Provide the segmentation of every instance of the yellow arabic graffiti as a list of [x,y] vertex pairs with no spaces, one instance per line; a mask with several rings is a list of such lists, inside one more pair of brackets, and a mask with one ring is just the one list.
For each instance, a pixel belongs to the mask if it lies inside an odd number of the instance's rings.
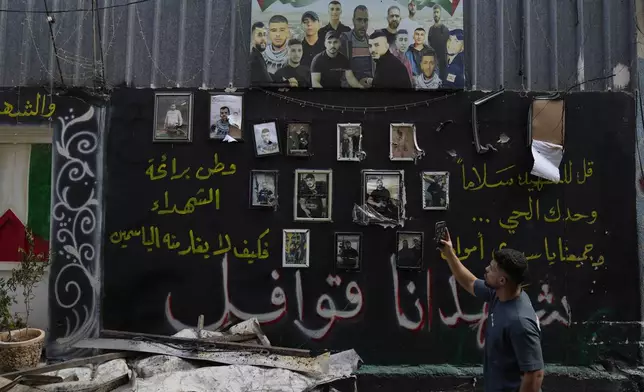
[[[583,253],[579,256],[568,253],[568,247],[563,245],[563,239],[558,236],[558,241],[559,253],[550,253],[550,249],[547,237],[544,237],[544,253],[525,254],[528,261],[541,259],[544,255],[551,265],[555,263],[557,259],[562,262],[573,262],[577,263],[576,267],[579,269],[584,261],[591,261],[590,266],[597,267],[605,263],[604,255],[600,255],[596,258],[588,253],[594,250],[594,244],[585,244]],[[474,252],[478,253],[480,260],[488,261],[491,260],[494,251],[489,255],[485,255],[484,246],[484,238],[483,234],[479,232],[477,236],[479,244],[468,248],[461,249],[460,235],[454,240],[454,250],[461,261],[467,260]],[[495,250],[501,249],[507,246],[507,242],[502,242]],[[445,260],[445,258],[441,253],[441,258]]]
[[[150,211],[155,212],[160,215],[176,213],[182,215],[194,213],[196,206],[206,205],[212,203],[214,200],[216,210],[219,210],[220,191],[217,188],[214,192],[212,188],[208,188],[208,197],[204,198],[190,197],[187,201],[182,209],[177,209],[176,204],[169,208],[168,191],[164,191],[164,204],[165,208],[160,210],[159,207],[159,200],[155,200]],[[197,191],[196,196],[206,191],[202,188]]]
[[[485,188],[496,188],[502,186],[511,186],[516,183],[520,186],[529,188],[529,190],[536,189],[540,191],[544,185],[557,184],[571,184],[573,181],[580,185],[585,183],[587,179],[593,175],[593,161],[583,160],[583,170],[577,172],[575,177],[573,177],[573,164],[571,160],[563,166],[563,179],[556,183],[536,176],[532,176],[527,172],[517,175],[516,179],[510,178],[493,183],[488,181],[488,174],[487,163],[483,163],[482,171],[473,166],[471,170],[477,181],[468,180],[466,174],[466,169],[462,159],[458,159],[458,163],[461,164],[463,190],[476,191]],[[516,167],[516,165],[511,165],[493,172],[497,175],[510,170]]]
[[[561,221],[562,217],[559,198],[556,202],[555,205],[548,210],[546,214],[541,215],[540,204],[540,200],[536,199],[533,210],[533,198],[529,196],[528,203],[528,211],[523,211],[513,210],[512,215],[505,220],[499,219],[499,225],[503,228],[513,232],[519,224],[519,218],[524,218],[525,221],[529,221],[533,219],[538,220],[542,219],[546,222],[551,223]],[[598,217],[598,213],[594,210],[588,215],[578,213],[572,214],[569,208],[566,208],[567,216],[562,220],[576,222],[582,219],[592,218],[585,222],[590,225],[595,223]]]
[[[229,170],[224,171],[225,165],[218,160],[218,154],[216,152],[213,159],[213,168],[209,168],[199,167],[194,176],[199,180],[207,180],[212,176],[220,172],[222,176],[231,175],[236,173],[236,165],[233,163],[229,165]],[[167,160],[167,155],[163,154],[161,157],[161,162],[155,169],[154,158],[149,159],[150,166],[146,169],[145,174],[153,181],[162,179],[168,177]],[[187,180],[191,178],[190,174],[191,168],[189,167],[179,172],[177,170],[176,158],[172,158],[171,167],[171,175],[170,180],[175,180],[183,178]]]
[[49,104],[47,108],[49,112],[44,111],[47,100],[47,96],[38,93],[36,97],[36,101],[33,105],[30,99],[25,102],[24,111],[13,112],[15,106],[5,101],[4,104],[4,109],[0,111],[0,115],[5,115],[12,118],[39,116],[47,118],[51,117],[55,112],[56,108],[56,104],[52,102]]
[[218,235],[218,247],[213,251],[210,246],[209,242],[205,241],[192,230],[188,231],[189,245],[183,249],[179,250],[182,247],[180,242],[176,241],[177,237],[174,233],[165,233],[162,237],[158,227],[154,226],[147,227],[143,226],[139,229],[131,230],[123,230],[112,232],[109,236],[110,242],[115,245],[120,245],[121,248],[128,248],[128,242],[134,237],[140,237],[142,245],[146,247],[149,253],[155,248],[159,249],[176,250],[177,255],[202,255],[205,259],[228,252],[232,249],[235,256],[239,259],[245,259],[250,265],[257,259],[261,260],[269,257],[268,243],[262,239],[271,232],[269,227],[259,235],[256,241],[256,250],[250,251],[246,246],[249,240],[243,240],[244,247],[241,251],[236,247],[232,247],[229,234]]

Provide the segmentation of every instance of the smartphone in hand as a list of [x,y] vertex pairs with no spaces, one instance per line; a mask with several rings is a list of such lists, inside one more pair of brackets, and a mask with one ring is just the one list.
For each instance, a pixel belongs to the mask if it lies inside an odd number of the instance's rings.
[[435,225],[435,237],[434,239],[438,247],[442,248],[445,245],[440,241],[443,240],[447,240],[448,236],[448,231],[447,226],[445,221],[438,221]]

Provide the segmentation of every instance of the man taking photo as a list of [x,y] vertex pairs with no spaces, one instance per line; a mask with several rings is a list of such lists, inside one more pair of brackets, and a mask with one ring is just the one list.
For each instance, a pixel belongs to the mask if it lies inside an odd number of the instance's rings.
[[439,240],[442,245],[440,249],[447,261],[456,282],[472,295],[489,303],[489,309],[485,327],[484,366],[484,392],[539,392],[544,376],[544,366],[541,345],[541,334],[539,322],[528,296],[521,287],[527,271],[527,261],[523,253],[509,248],[504,248],[494,252],[492,260],[485,270],[484,280],[476,278],[461,262],[456,255],[448,231],[446,237]]

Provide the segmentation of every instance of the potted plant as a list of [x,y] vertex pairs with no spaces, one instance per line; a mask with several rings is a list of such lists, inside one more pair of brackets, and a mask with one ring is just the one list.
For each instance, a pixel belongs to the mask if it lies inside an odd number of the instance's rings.
[[[49,253],[35,253],[35,242],[31,229],[25,228],[26,235],[27,249],[19,248],[21,258],[19,267],[13,269],[10,278],[6,280],[0,278],[0,370],[8,371],[34,367],[38,365],[41,356],[45,335],[43,330],[29,327],[29,319],[32,309],[32,302],[35,298],[34,289],[41,280],[47,268],[50,258]],[[16,303],[16,291],[22,289],[24,309],[24,322],[18,314],[11,315],[11,305]]]

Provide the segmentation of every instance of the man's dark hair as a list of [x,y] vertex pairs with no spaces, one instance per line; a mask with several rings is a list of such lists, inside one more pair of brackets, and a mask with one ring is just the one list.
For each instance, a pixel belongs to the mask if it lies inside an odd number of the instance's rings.
[[265,28],[265,27],[264,23],[260,21],[261,22],[255,22],[252,26],[252,32],[253,34],[255,30],[259,28]]
[[406,29],[399,29],[398,31],[397,29],[396,35],[407,35],[408,33]]
[[355,7],[353,13],[353,18],[355,18],[355,15],[357,11],[363,11],[368,12],[368,10],[366,6],[364,5],[359,5]]
[[424,28],[423,27],[419,27],[415,29],[414,32],[416,31],[420,31],[418,30],[425,32],[426,32]]
[[397,9],[400,13],[400,8],[398,6],[394,5],[392,6],[390,6],[387,10],[387,17],[392,9]]
[[420,55],[421,59],[426,56],[436,56],[434,49],[426,46],[420,51]]
[[297,45],[302,45],[302,41],[296,38],[291,38],[293,39],[289,39],[288,44],[288,46]]
[[336,0],[331,0],[333,1],[330,1],[328,5],[330,6],[331,5],[340,5],[341,7],[341,3],[340,2]]
[[230,111],[229,107],[225,106],[221,106],[223,107],[220,107],[220,111],[225,109],[229,112],[227,113],[230,113]]
[[510,278],[513,282],[519,285],[525,281],[527,277],[527,272],[528,268],[526,256],[522,252],[508,248],[504,248],[499,250],[494,251],[493,257],[500,269],[502,269]]
[[431,8],[434,10],[439,9],[440,11],[441,7],[441,6],[437,4],[436,4]]
[[280,14],[272,16],[269,20],[269,25],[273,23],[284,23],[288,24],[288,22],[287,18],[282,15],[278,15]]

